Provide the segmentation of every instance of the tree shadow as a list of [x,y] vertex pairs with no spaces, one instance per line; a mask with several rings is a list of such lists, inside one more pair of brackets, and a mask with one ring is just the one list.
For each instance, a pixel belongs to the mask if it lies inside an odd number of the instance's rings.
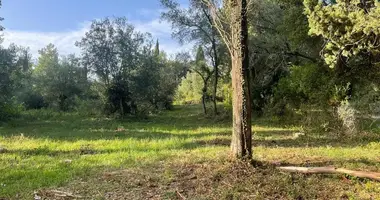
[[[33,119],[28,120],[22,119],[16,120],[0,128],[1,136],[5,137],[22,136],[34,138],[47,138],[51,139],[72,141],[77,140],[117,139],[127,139],[131,138],[140,139],[158,139],[175,138],[184,139],[192,137],[202,137],[218,133],[223,134],[229,129],[230,124],[223,120],[218,120],[209,118],[202,113],[198,106],[187,106],[186,108],[178,107],[172,111],[165,112],[151,117],[147,119],[137,118],[116,119],[104,118],[85,118],[75,115],[71,118],[67,116],[48,119],[38,119],[38,115]],[[189,112],[184,111],[189,107]],[[179,134],[174,133],[179,132]]]
[[297,148],[318,147],[324,147],[328,146],[333,147],[353,147],[364,146],[369,144],[373,142],[380,142],[380,137],[375,135],[369,136],[355,136],[348,138],[344,138],[324,136],[317,137],[311,136],[303,136],[291,138],[267,139],[254,139],[253,144],[254,146],[273,147],[293,147]]
[[[85,118],[75,115],[71,118],[65,115],[63,118],[37,119],[29,121],[21,120],[10,123],[0,129],[2,137],[9,138],[21,136],[26,138],[49,139],[61,141],[93,140],[125,140],[129,139],[144,140],[156,140],[177,139],[182,140],[193,139],[184,148],[193,148],[212,145],[223,146],[227,146],[231,143],[225,136],[231,136],[230,119],[215,119],[204,116],[199,105],[189,105],[187,106],[177,106],[174,110],[161,113],[146,119],[126,118],[128,119],[118,120],[107,118]],[[354,147],[380,141],[380,135],[355,136],[348,138],[341,138],[330,135],[307,135],[295,136],[297,131],[285,128],[273,127],[273,122],[263,120],[261,123],[255,121],[255,125],[259,124],[259,127],[254,127],[253,146],[274,147],[323,147],[327,146],[338,147]],[[203,137],[214,138],[214,140],[202,140]]]
[[[355,147],[364,146],[374,142],[380,142],[380,135],[372,135],[360,136],[360,135],[347,138],[343,138],[330,136],[326,135],[314,136],[297,136],[296,131],[293,132],[284,130],[278,131],[262,131],[264,132],[257,131],[253,137],[252,146],[257,148],[257,146],[271,148],[283,147],[288,148],[302,148],[325,147],[344,147],[351,148]],[[217,137],[221,135],[215,134],[216,138],[209,140],[195,140],[190,144],[184,146],[229,146],[231,142],[231,139]]]
[[155,131],[151,131],[143,132],[131,130],[127,130],[125,131],[104,131],[97,133],[93,133],[71,132],[70,134],[64,135],[64,133],[55,132],[54,134],[42,133],[36,134],[30,133],[32,134],[3,134],[2,136],[5,138],[10,138],[19,140],[28,139],[51,139],[57,141],[62,141],[73,142],[83,140],[85,140],[89,142],[99,140],[125,140],[132,139],[140,141],[146,140],[147,142],[152,141],[168,140],[170,139],[179,140],[194,139],[206,137],[218,137],[225,136],[230,134],[225,132],[215,133],[184,133],[178,134],[165,132]]
[[16,154],[22,157],[37,156],[45,156],[54,157],[70,155],[78,155],[82,156],[87,155],[104,154],[111,153],[116,153],[122,151],[119,149],[100,149],[102,150],[88,148],[84,149],[66,150],[56,150],[50,149],[46,147],[38,147],[40,148],[26,149],[14,149],[8,150],[3,152],[3,154]]

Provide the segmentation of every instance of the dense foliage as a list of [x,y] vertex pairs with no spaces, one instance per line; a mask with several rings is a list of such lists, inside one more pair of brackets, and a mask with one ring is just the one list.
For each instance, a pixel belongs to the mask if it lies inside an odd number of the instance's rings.
[[17,74],[19,67],[17,60],[16,50],[14,46],[12,46],[7,49],[0,47],[0,104],[0,120],[5,119],[10,117],[16,113],[13,100],[14,90],[17,86],[16,79],[17,81]]
[[[107,18],[93,21],[90,28],[83,38],[75,44],[81,49],[81,55],[61,55],[52,43],[40,50],[36,62],[32,62],[32,58],[28,48],[13,45],[0,48],[0,111],[2,120],[14,116],[23,109],[53,109],[63,111],[74,111],[86,114],[104,114],[121,116],[147,114],[163,109],[171,109],[173,102],[184,104],[202,103],[205,114],[209,112],[212,102],[214,109],[214,114],[218,114],[215,104],[222,101],[224,106],[230,108],[232,101],[231,72],[231,59],[229,52],[214,24],[212,10],[202,1],[191,0],[188,8],[183,8],[176,0],[160,0],[161,5],[165,8],[161,17],[172,25],[173,32],[172,36],[181,43],[194,43],[193,52],[188,52],[169,57],[150,34],[137,31],[125,18]],[[361,115],[377,113],[380,98],[378,69],[380,60],[379,3],[375,1],[264,0],[250,2],[248,9],[250,75],[252,106],[255,116],[266,115],[275,115],[286,116],[310,106],[323,109],[340,120],[338,112],[340,106],[349,107]],[[228,10],[221,6],[218,15],[223,16]],[[228,31],[230,25],[226,23],[221,25]]]
[[315,3],[316,1],[309,0],[305,1],[306,7],[305,12],[308,16],[310,27],[309,34],[319,35],[326,39],[326,43],[323,50],[323,56],[326,62],[330,67],[334,67],[337,65],[346,65],[350,58],[356,59],[352,57],[363,57],[360,62],[365,62],[369,65],[379,62],[379,52],[380,41],[379,37],[380,33],[380,26],[379,21],[380,11],[379,2],[375,0],[361,1],[360,0],[348,1],[341,0],[328,3],[324,2]]
[[179,84],[177,80],[182,76],[172,67],[181,67],[177,65],[173,65],[173,61],[167,59],[164,52],[160,52],[158,40],[155,46],[150,34],[137,32],[132,25],[128,23],[125,18],[114,18],[116,19],[105,18],[107,19],[94,21],[86,35],[77,45],[82,49],[83,61],[83,65],[97,76],[95,80],[102,88],[105,101],[105,108],[109,113],[113,113],[117,112],[122,115],[129,114],[136,114],[140,111],[145,112],[155,109],[169,109],[171,106],[176,87]]
[[63,111],[76,111],[89,114],[116,114],[120,116],[128,115],[145,114],[162,109],[171,109],[176,89],[181,80],[185,76],[188,66],[181,56],[174,59],[168,59],[164,51],[160,51],[159,42],[154,42],[151,36],[147,33],[140,33],[124,18],[106,18],[102,20],[96,20],[92,23],[91,28],[82,40],[77,42],[82,51],[82,57],[74,55],[61,56],[55,46],[51,44],[40,50],[36,63],[31,63],[31,56],[28,49],[13,45],[6,49],[1,47],[0,89],[1,93],[0,100],[1,119],[6,119],[16,114],[21,109],[38,109],[45,108]]

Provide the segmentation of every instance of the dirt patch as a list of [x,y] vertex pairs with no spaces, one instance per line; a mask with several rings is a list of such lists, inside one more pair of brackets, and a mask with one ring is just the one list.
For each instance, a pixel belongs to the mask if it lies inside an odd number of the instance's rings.
[[62,191],[74,191],[81,196],[87,197],[87,199],[201,199],[310,199],[344,199],[347,197],[354,197],[361,199],[368,197],[374,199],[379,196],[376,190],[366,192],[365,196],[361,196],[355,191],[363,191],[369,185],[364,182],[357,180],[348,179],[344,176],[334,175],[309,175],[285,173],[277,170],[273,164],[269,164],[257,162],[253,164],[229,159],[222,159],[214,162],[205,162],[193,163],[185,161],[151,166],[147,166],[143,168],[106,172],[102,173],[98,178],[85,181],[73,182],[71,187]]

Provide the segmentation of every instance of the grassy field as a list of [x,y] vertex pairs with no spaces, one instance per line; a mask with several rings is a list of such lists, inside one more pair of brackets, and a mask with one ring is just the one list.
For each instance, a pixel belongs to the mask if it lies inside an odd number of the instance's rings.
[[132,119],[120,120],[84,117],[78,115],[43,112],[30,112],[23,114],[22,118],[0,127],[0,199],[33,199],[34,194],[47,199],[59,199],[54,190],[65,191],[87,199],[184,199],[259,199],[380,199],[380,183],[368,180],[340,175],[307,175],[284,173],[275,169],[274,165],[320,166],[335,166],[357,170],[380,171],[380,133],[364,133],[357,137],[338,138],[335,134],[321,133],[311,133],[299,134],[303,129],[296,125],[287,125],[269,120],[254,120],[254,159],[260,161],[253,164],[242,163],[232,159],[228,156],[231,131],[229,119],[216,119],[204,117],[200,106],[176,106],[174,110],[165,112],[147,119]]

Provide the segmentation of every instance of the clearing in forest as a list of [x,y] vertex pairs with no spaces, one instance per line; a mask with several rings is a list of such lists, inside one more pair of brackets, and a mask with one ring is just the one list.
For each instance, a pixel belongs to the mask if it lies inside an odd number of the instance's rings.
[[156,116],[152,116],[147,119],[133,119],[117,120],[105,118],[93,118],[72,114],[43,111],[23,113],[23,117],[0,128],[0,199],[29,199],[40,197],[50,199],[70,198],[101,199],[278,199],[335,199],[339,198],[380,199],[380,183],[373,181],[340,175],[310,175],[292,174],[278,171],[272,166],[279,165],[316,166],[336,166],[355,170],[380,171],[380,135],[367,133],[360,136],[342,139],[328,133],[302,133],[301,127],[272,120],[254,120],[254,159],[258,161],[252,164],[240,163],[229,158],[229,146],[231,135],[230,119],[217,119],[204,117],[201,107],[197,105],[175,106],[174,111],[166,111]]

